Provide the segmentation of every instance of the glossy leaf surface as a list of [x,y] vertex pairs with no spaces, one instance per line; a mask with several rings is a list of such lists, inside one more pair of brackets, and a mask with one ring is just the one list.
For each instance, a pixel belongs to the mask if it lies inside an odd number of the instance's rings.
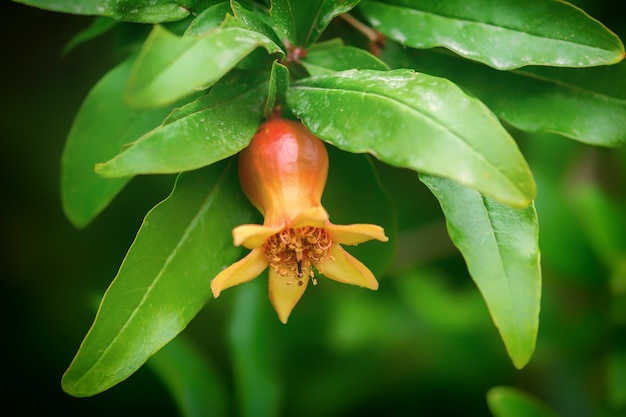
[[231,232],[234,226],[252,221],[256,214],[239,189],[234,163],[220,164],[180,175],[172,195],[148,213],[115,278],[104,296],[95,320],[72,363],[62,378],[63,389],[69,394],[80,397],[95,395],[122,381],[138,369],[143,363],[181,331],[211,297],[210,281],[220,271],[239,257],[240,249],[233,246]]
[[590,68],[577,68],[527,67],[508,72],[499,71],[451,55],[427,51],[405,51],[396,46],[389,44],[382,57],[393,67],[407,67],[433,75],[448,78],[477,96],[501,118],[519,129],[530,132],[553,132],[591,145],[608,146],[620,146],[626,142],[626,62],[615,65]]
[[194,8],[197,1],[193,0],[183,0],[179,1],[167,0],[65,0],[61,1],[55,0],[16,0],[19,2],[32,6],[57,12],[85,15],[97,15],[110,17],[116,20],[143,23],[155,23],[175,21],[186,18]]
[[330,75],[305,79],[291,87],[286,100],[294,112],[313,133],[343,150],[359,153],[369,152],[386,163],[451,178],[508,204],[525,207],[531,202],[535,194],[535,185],[528,167],[516,144],[497,119],[480,101],[468,96],[450,81],[406,70],[384,71],[361,70],[340,72]]
[[544,65],[578,67],[585,67],[619,62],[624,56],[624,46],[617,36],[596,20],[571,4],[560,1],[530,0],[524,2],[522,6],[517,0],[456,0],[441,2],[434,2],[426,0],[389,0],[385,2],[363,1],[359,8],[374,27],[390,38],[410,47],[425,48],[443,46],[467,58],[479,61],[498,69],[512,69],[527,65]]
[[114,156],[123,145],[136,139],[162,122],[172,108],[145,110],[130,109],[123,101],[123,90],[129,74],[132,61],[128,60],[105,75],[91,91],[84,101],[74,121],[66,142],[62,158],[61,194],[64,211],[74,225],[81,227],[86,225],[105,208],[130,179],[104,179],[93,171],[96,163]]
[[251,3],[247,3],[247,6],[251,8],[251,11],[238,2],[232,0],[230,2],[234,15],[237,19],[239,24],[244,28],[255,31],[262,34],[273,41],[277,45],[281,45],[282,41],[278,36],[271,24],[272,22],[269,15],[269,11],[260,5],[254,5]]
[[268,91],[268,75],[263,73],[237,72],[221,81],[210,93],[174,111],[164,124],[146,134],[109,161],[96,165],[96,172],[105,177],[122,177],[140,174],[155,173],[175,173],[199,168],[234,155],[248,144],[261,121],[266,103]]
[[206,8],[194,18],[185,31],[184,36],[197,37],[209,31],[217,28],[224,23],[227,19],[232,18],[233,14],[232,9],[228,1],[222,1]]
[[333,18],[341,14],[349,11],[357,5],[360,0],[309,0],[305,2],[296,0],[272,0],[271,15],[275,23],[284,34],[292,45],[306,48],[315,42]]
[[420,174],[420,180],[428,187],[438,200],[445,216],[449,235],[465,259],[469,272],[482,294],[494,322],[499,331],[514,365],[521,369],[530,359],[534,350],[538,330],[541,290],[540,254],[538,244],[538,222],[534,205],[524,209],[516,209],[496,202],[470,189],[444,178]]
[[210,87],[229,71],[240,61],[258,47],[263,46],[269,53],[282,52],[271,40],[256,32],[236,27],[219,27],[199,37],[178,37],[160,26],[156,26],[145,43],[132,70],[125,96],[130,105],[137,107],[156,107],[165,105],[193,93]]

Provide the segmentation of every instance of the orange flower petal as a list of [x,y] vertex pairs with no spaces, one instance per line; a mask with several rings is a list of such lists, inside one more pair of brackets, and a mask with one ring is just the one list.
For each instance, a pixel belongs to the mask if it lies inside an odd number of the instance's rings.
[[291,312],[305,291],[309,280],[309,275],[304,275],[301,279],[303,285],[298,285],[298,281],[294,278],[287,277],[279,275],[272,267],[269,271],[269,297],[276,311],[281,322],[286,323]]
[[257,277],[268,266],[268,262],[263,251],[259,249],[254,249],[246,256],[228,267],[222,271],[215,277],[211,283],[211,288],[214,298],[217,298],[223,290],[231,287],[251,280]]
[[374,239],[385,242],[388,241],[388,237],[384,234],[384,229],[378,225],[368,224],[336,225],[331,223],[325,226],[330,233],[332,238],[335,242],[348,245],[355,245]]
[[374,290],[378,289],[378,282],[370,270],[363,264],[344,250],[343,248],[334,242],[329,251],[329,257],[318,265],[319,272],[327,277],[338,282],[356,285]]
[[292,228],[299,228],[307,226],[322,228],[327,224],[329,216],[325,209],[321,206],[316,206],[309,209],[301,211],[298,215],[291,220],[287,226],[287,227]]
[[239,246],[242,245],[249,249],[260,248],[269,237],[279,232],[282,228],[278,227],[274,228],[255,224],[246,224],[235,227],[232,232],[235,246]]

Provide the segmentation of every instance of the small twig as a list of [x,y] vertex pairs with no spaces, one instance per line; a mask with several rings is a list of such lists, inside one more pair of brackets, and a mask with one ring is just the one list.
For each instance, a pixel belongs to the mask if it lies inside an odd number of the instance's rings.
[[368,26],[355,18],[351,14],[344,13],[339,16],[346,21],[350,25],[365,36],[370,42],[370,49],[373,54],[379,56],[380,48],[384,47],[385,42],[386,38],[383,34],[376,30]]
[[371,28],[358,20],[351,15],[346,13],[340,15],[345,21],[367,37],[371,42],[379,42],[379,33],[375,29]]

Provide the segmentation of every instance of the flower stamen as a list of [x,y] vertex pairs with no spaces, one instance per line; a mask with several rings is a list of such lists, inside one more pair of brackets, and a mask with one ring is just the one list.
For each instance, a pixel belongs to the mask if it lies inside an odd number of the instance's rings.
[[[303,285],[302,277],[306,275],[311,277],[314,285],[318,282],[314,277],[313,267],[319,270],[318,265],[329,257],[328,251],[333,243],[326,229],[309,226],[299,228],[286,228],[267,239],[265,246],[265,254],[270,266],[281,276],[296,280],[298,286]],[[290,280],[288,284],[294,283]]]

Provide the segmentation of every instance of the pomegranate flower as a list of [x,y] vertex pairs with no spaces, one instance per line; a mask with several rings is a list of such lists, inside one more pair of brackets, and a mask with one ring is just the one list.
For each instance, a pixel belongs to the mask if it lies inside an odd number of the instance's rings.
[[212,294],[217,298],[222,290],[254,279],[269,266],[269,297],[281,321],[285,324],[292,310],[301,297],[310,281],[317,285],[313,269],[335,281],[356,285],[374,290],[378,289],[378,282],[369,269],[343,249],[339,244],[354,245],[374,239],[388,241],[381,226],[368,224],[336,225],[330,222],[328,214],[320,203],[326,181],[328,168],[328,155],[323,142],[299,123],[282,119],[271,119],[260,126],[249,146],[239,154],[239,176],[242,189],[250,201],[264,216],[264,225],[248,224],[233,228],[234,245],[241,245],[252,250],[247,256],[220,272],[211,283]]

